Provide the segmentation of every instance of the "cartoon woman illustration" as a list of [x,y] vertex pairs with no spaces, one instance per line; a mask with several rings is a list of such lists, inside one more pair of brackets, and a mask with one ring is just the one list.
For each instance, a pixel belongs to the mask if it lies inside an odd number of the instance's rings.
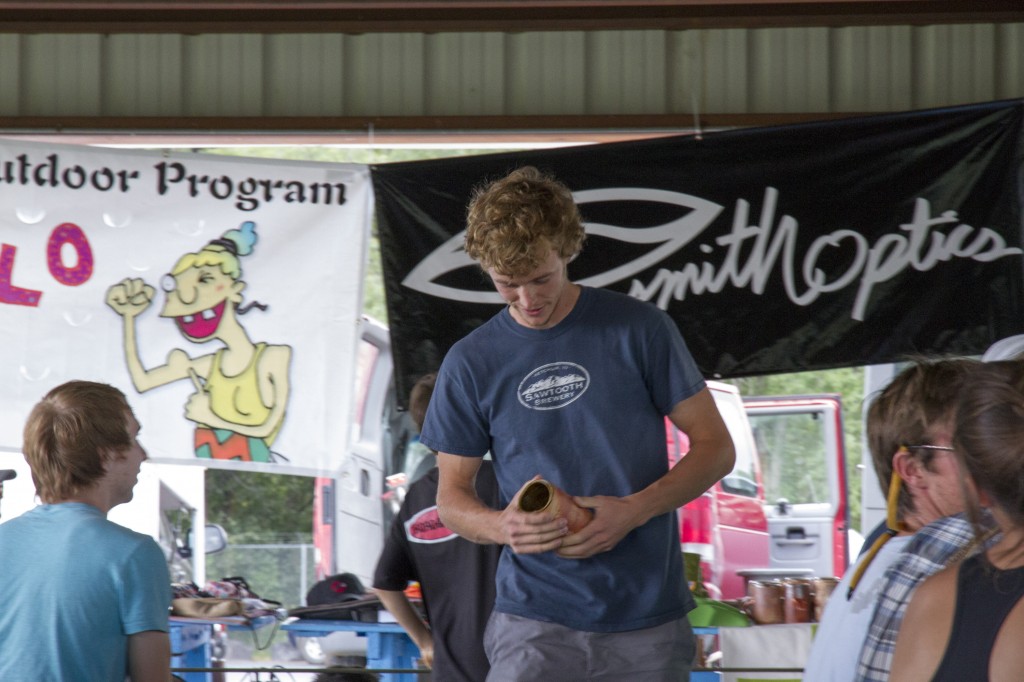
[[136,318],[151,305],[156,289],[137,278],[128,278],[108,289],[106,303],[123,318],[126,361],[134,386],[141,393],[185,378],[192,380],[195,390],[185,405],[185,417],[196,424],[194,444],[196,457],[261,462],[271,462],[271,448],[284,420],[289,393],[290,346],[252,342],[238,318],[255,306],[265,311],[266,306],[258,303],[241,306],[244,283],[238,258],[251,254],[256,241],[255,223],[248,221],[197,251],[183,255],[160,283],[167,296],[160,317],[172,318],[183,336],[196,344],[218,340],[225,346],[212,353],[193,358],[181,349],[171,350],[164,365],[147,370],[142,364],[137,345]]

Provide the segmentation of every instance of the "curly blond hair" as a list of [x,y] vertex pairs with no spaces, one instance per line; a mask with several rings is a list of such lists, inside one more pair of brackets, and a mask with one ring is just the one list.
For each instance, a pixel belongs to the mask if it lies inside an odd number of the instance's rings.
[[563,258],[575,256],[581,250],[586,236],[578,208],[568,187],[553,177],[529,165],[513,171],[505,177],[479,188],[474,192],[468,207],[465,251],[485,269],[492,269],[504,275],[519,276],[531,272],[542,264],[552,248]]

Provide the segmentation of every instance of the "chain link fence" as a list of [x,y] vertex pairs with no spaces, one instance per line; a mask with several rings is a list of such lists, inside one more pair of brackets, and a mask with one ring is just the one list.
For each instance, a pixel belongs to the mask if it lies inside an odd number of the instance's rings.
[[285,609],[305,605],[305,596],[315,581],[315,567],[314,548],[306,534],[294,534],[294,538],[287,535],[276,535],[272,538],[259,538],[266,542],[240,544],[230,543],[224,551],[207,557],[207,579],[215,580],[225,577],[243,577],[254,592],[264,599],[280,602]]

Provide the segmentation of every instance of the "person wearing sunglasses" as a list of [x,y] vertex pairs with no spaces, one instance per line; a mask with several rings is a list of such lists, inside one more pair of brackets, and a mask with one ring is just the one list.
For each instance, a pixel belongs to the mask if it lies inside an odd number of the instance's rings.
[[917,359],[901,372],[869,405],[866,420],[867,440],[877,478],[888,492],[886,529],[843,578],[826,607],[805,668],[805,679],[821,682],[835,682],[865,679],[859,667],[875,617],[884,610],[871,651],[882,645],[889,657],[910,592],[925,578],[943,568],[951,558],[971,544],[974,535],[970,523],[963,517],[964,501],[960,486],[962,474],[953,451],[953,428],[958,397],[979,361],[965,358]]
[[1019,643],[1024,636],[1024,510],[1024,445],[1024,362],[1004,361],[984,365],[976,371],[962,393],[957,415],[955,453],[966,475],[962,484],[968,512],[980,542],[991,533],[982,521],[982,510],[988,509],[1000,533],[995,542],[986,549],[948,567],[924,581],[911,600],[896,643],[891,679],[905,681],[991,680],[997,682],[1021,679],[1024,655]]

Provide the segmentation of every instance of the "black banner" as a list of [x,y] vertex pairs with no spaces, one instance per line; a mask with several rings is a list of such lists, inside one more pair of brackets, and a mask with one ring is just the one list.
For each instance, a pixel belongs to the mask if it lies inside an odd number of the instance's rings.
[[916,354],[980,354],[995,340],[1024,332],[1022,285],[1022,207],[1024,203],[1024,99],[952,108],[797,125],[564,148],[373,166],[372,170],[398,393],[404,397],[416,376],[437,368],[449,346],[501,308],[489,279],[461,249],[465,210],[472,188],[524,164],[552,172],[573,190],[589,235],[582,254],[568,268],[573,282],[625,292],[663,308],[677,322],[700,368],[711,379],[895,362]]

